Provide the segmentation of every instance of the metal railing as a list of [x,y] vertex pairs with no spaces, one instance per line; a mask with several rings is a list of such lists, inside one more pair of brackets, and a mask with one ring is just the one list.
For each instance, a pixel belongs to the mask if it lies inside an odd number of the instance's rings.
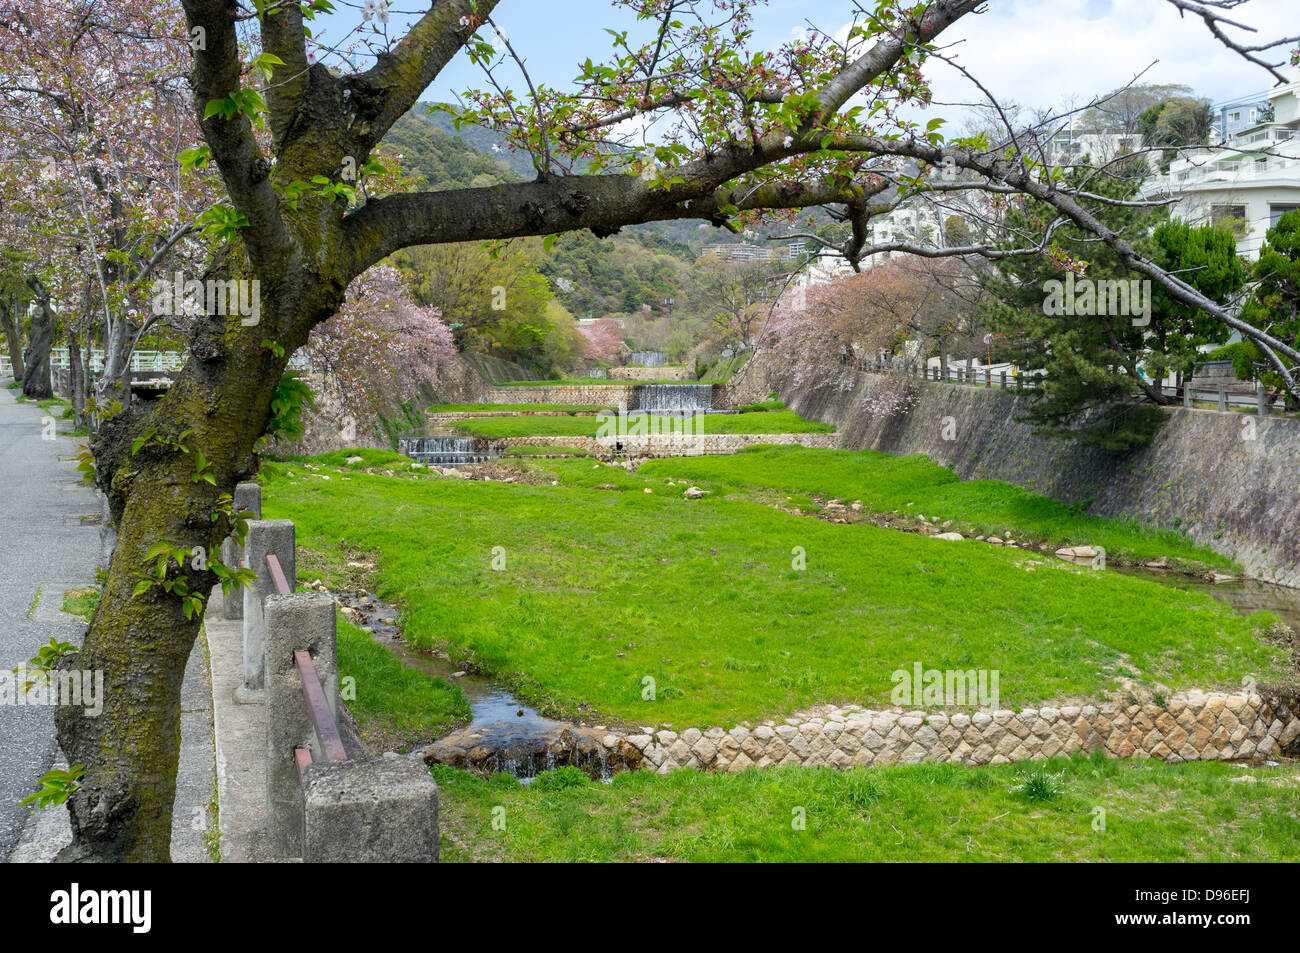
[[[340,762],[348,760],[341,736],[310,654],[307,650],[295,650],[294,661],[300,675],[306,708],[310,716],[319,749],[325,762]],[[292,595],[285,573],[278,558],[274,553],[267,553],[266,558],[267,567],[279,595]],[[313,762],[312,750],[306,745],[299,745],[293,753],[300,778],[304,775]]]
[[[901,370],[906,374],[930,381],[953,383],[968,386],[1019,391],[1033,389],[1035,378],[1041,376],[1042,372],[1007,371],[1003,368],[972,367],[956,364],[947,365],[946,375],[940,365],[927,366],[918,362],[894,359],[867,361],[862,369],[878,373]],[[1214,403],[1221,412],[1234,408],[1254,408],[1260,416],[1285,409],[1285,400],[1270,399],[1260,384],[1255,383],[1253,394],[1230,390],[1226,384],[1211,390],[1184,385],[1183,389],[1163,384],[1159,389],[1163,396],[1181,398],[1185,407],[1191,408],[1196,403]]]
[[[137,350],[132,353],[129,365],[130,372],[167,372],[182,370],[187,360],[185,352],[173,351]],[[83,351],[83,359],[92,373],[102,373],[106,354],[102,349],[93,349],[87,356]],[[51,367],[65,369],[71,366],[69,348],[51,348],[50,357]],[[311,370],[310,363],[305,355],[295,354],[290,358],[289,367],[298,370]],[[12,376],[12,366],[8,355],[0,355],[0,372]]]

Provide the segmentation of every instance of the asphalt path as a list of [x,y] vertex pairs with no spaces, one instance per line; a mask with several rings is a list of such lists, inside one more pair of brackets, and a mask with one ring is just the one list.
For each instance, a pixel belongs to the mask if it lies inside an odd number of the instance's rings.
[[[76,440],[48,432],[47,414],[35,405],[16,402],[15,391],[0,388],[0,675],[29,659],[52,637],[80,645],[86,626],[59,611],[66,588],[92,584],[99,556],[98,505],[94,492],[81,481],[74,458]],[[19,801],[35,789],[39,777],[54,764],[56,749],[52,708],[0,703],[0,859],[8,859],[33,809],[20,807]],[[70,423],[58,422],[57,429],[68,430]]]

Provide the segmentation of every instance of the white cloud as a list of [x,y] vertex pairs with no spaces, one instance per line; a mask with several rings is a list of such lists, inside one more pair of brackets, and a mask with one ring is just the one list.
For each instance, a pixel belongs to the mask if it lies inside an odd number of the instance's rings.
[[[1052,108],[1071,103],[1081,105],[1126,83],[1147,66],[1140,82],[1189,85],[1199,95],[1218,101],[1264,90],[1274,83],[1269,74],[1220,44],[1198,18],[1180,18],[1174,6],[1161,0],[990,0],[983,15],[965,17],[940,39],[947,44],[962,40],[948,51],[999,99],[1031,107]],[[1253,0],[1232,13],[1233,18],[1259,28],[1248,42],[1283,37],[1294,18],[1294,0]],[[979,90],[950,66],[933,60],[926,70],[937,102],[971,102],[983,99]],[[935,107],[937,111],[957,119],[953,107]],[[1284,59],[1284,49],[1271,59]]]

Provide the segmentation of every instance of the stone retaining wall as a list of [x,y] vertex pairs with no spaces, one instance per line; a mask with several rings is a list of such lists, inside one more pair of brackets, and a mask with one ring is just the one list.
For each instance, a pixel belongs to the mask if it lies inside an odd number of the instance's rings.
[[[647,769],[663,774],[682,769],[736,772],[745,768],[785,765],[826,766],[844,769],[862,765],[953,761],[970,765],[1002,764],[1099,750],[1114,758],[1155,758],[1171,763],[1199,760],[1235,760],[1293,754],[1300,748],[1300,701],[1256,694],[1189,693],[1177,695],[1165,705],[1112,704],[986,711],[969,714],[927,714],[921,711],[873,711],[857,707],[829,708],[753,727],[672,730],[644,728],[638,733],[575,727],[563,733],[567,747],[573,747],[572,733],[593,750],[604,749],[596,761],[603,765]],[[451,736],[423,750],[425,761],[469,768],[495,763],[496,755],[467,738],[458,744]]]
[[690,368],[683,366],[662,366],[658,367],[623,367],[611,368],[608,373],[609,379],[614,380],[647,381],[663,381],[668,380],[688,382],[695,380],[695,375]]
[[[523,386],[504,386],[488,388],[489,394],[473,403],[522,404],[534,403],[545,404],[594,405],[613,408],[622,406],[629,410],[638,410],[637,387],[646,385],[630,382],[606,384],[566,384]],[[713,384],[711,405],[714,410],[726,410],[731,408],[726,384]]]
[[1154,526],[1186,532],[1193,540],[1241,562],[1248,577],[1300,588],[1300,535],[1292,530],[1300,519],[1297,475],[1300,471],[1300,419],[1176,407],[1165,410],[1167,419],[1151,443],[1125,453],[1109,452],[1066,440],[1035,436],[1030,425],[1019,421],[1030,398],[1018,392],[915,380],[916,397],[908,411],[881,417],[869,396],[881,378],[869,373],[850,373],[843,381],[796,387],[784,382],[789,373],[767,352],[750,361],[729,387],[737,404],[759,399],[776,389],[789,407],[802,416],[835,425],[847,448],[876,450],[894,454],[923,453],[966,479],[1000,479],[1071,504],[1085,504],[1089,513],[1109,517],[1132,517]]
[[710,434],[686,436],[679,434],[643,435],[623,437],[618,445],[607,444],[594,437],[578,436],[540,436],[493,439],[480,438],[475,449],[486,453],[499,454],[507,452],[510,447],[527,446],[553,446],[586,450],[593,458],[612,459],[617,456],[646,457],[664,457],[706,454],[730,454],[746,447],[764,444],[797,445],[818,448],[839,448],[840,436],[834,433],[812,434]]
[[682,768],[735,771],[748,767],[795,764],[847,768],[855,765],[932,762],[998,764],[1101,750],[1114,757],[1151,757],[1170,762],[1237,759],[1276,755],[1300,737],[1300,709],[1256,694],[1193,694],[1175,696],[1166,707],[1154,705],[1113,705],[990,711],[955,715],[843,709],[747,728],[670,731],[631,735],[626,740],[642,752],[647,767],[662,773]]
[[630,383],[620,384],[602,384],[515,386],[491,387],[489,396],[480,403],[512,404],[538,403],[543,404],[595,405],[604,407],[631,406],[635,385]]

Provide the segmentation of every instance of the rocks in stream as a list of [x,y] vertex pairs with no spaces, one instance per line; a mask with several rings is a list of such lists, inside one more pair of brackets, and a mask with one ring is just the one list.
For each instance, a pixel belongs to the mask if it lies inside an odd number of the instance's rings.
[[643,755],[626,737],[597,728],[565,724],[556,726],[550,731],[534,737],[516,737],[507,729],[496,726],[470,727],[453,733],[425,747],[418,752],[426,764],[442,764],[486,776],[503,771],[525,779],[558,767],[574,766],[601,780],[620,770],[633,770],[641,766]]

